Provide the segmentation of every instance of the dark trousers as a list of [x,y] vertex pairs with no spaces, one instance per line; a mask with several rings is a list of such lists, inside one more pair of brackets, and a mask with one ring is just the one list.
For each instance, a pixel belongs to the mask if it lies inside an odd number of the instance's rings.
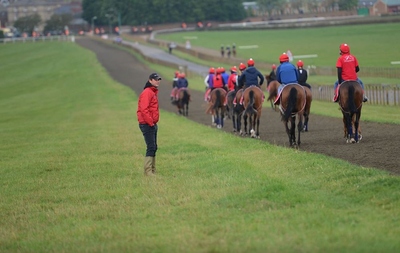
[[146,145],[147,146],[146,151],[146,156],[148,156],[155,157],[157,149],[157,134],[158,128],[157,124],[152,127],[146,124],[139,124],[139,127],[143,134]]

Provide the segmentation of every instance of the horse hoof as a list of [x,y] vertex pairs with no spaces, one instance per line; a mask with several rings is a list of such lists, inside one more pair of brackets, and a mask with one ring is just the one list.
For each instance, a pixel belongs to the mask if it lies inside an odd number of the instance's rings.
[[356,140],[353,138],[351,138],[350,142],[352,143],[356,143]]

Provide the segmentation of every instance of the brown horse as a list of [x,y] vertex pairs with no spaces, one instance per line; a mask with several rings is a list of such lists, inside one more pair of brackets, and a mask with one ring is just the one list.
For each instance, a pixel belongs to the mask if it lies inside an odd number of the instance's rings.
[[239,132],[242,136],[244,133],[241,129],[241,122],[242,116],[244,109],[243,104],[242,106],[239,102],[243,94],[244,89],[239,89],[236,93],[235,98],[237,102],[233,109],[233,113],[235,116],[235,121],[233,121],[234,127],[234,132]]
[[[296,84],[287,84],[282,90],[280,97],[280,107],[282,118],[283,123],[284,121],[285,128],[288,135],[289,139],[290,146],[300,146],[300,134],[303,129],[303,123],[304,111],[306,104],[306,94],[303,86]],[[298,134],[297,143],[296,140],[296,136],[295,132],[296,124],[296,114],[298,117],[298,122],[297,126]],[[288,125],[290,122],[290,128]]]
[[304,118],[303,131],[308,132],[308,123],[309,119],[310,111],[312,100],[312,93],[311,89],[306,86],[303,86],[304,89],[306,93],[306,103],[304,111]]
[[361,115],[363,96],[363,91],[361,85],[356,81],[346,81],[341,83],[339,89],[339,105],[343,115],[344,131],[345,137],[347,143],[358,143],[362,138],[359,126],[360,119]]
[[[306,86],[302,86],[304,89],[306,93],[306,104],[304,110],[304,119],[303,130],[301,131],[308,131],[308,123],[309,119],[310,111],[312,100],[312,91]],[[280,85],[279,82],[275,81],[272,81],[268,87],[269,95],[268,100],[271,101],[271,104],[275,101],[277,96],[278,96],[278,89]]]
[[273,104],[273,103],[278,95],[278,89],[280,85],[280,84],[278,81],[274,80],[271,81],[270,77],[271,76],[267,75],[265,76],[268,84],[267,86],[267,90],[269,94],[269,96],[267,100],[269,100],[271,105],[271,108],[277,111],[277,106]]
[[218,129],[222,128],[224,124],[224,117],[225,109],[226,109],[224,104],[225,102],[226,93],[227,93],[224,89],[220,88],[215,88],[217,89],[213,89],[210,93],[210,96],[209,105],[206,111],[207,114],[211,114],[212,116],[212,121],[213,125],[216,125]]
[[177,91],[178,93],[178,99],[172,103],[177,106],[178,112],[179,114],[187,117],[188,115],[189,104],[191,95],[190,94],[187,88],[181,88]]
[[260,138],[259,133],[259,127],[261,114],[262,110],[263,96],[264,95],[261,89],[256,86],[250,86],[244,90],[243,95],[243,105],[245,109],[243,117],[244,117],[244,123],[245,133],[247,133],[247,117],[249,120],[249,133],[252,138]]
[[231,119],[232,119],[233,127],[233,131],[236,132],[236,115],[234,109],[235,107],[234,102],[236,95],[236,91],[234,90],[227,92],[227,102],[226,109],[228,114],[228,118]]

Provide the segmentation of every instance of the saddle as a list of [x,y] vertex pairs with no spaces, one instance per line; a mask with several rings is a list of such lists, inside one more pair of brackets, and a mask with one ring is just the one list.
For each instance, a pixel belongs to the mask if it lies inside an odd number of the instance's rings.
[[294,83],[290,83],[283,86],[283,87],[279,92],[274,102],[274,105],[280,105],[280,98],[283,91],[287,86],[291,84],[296,85],[298,85],[303,88],[300,84]]

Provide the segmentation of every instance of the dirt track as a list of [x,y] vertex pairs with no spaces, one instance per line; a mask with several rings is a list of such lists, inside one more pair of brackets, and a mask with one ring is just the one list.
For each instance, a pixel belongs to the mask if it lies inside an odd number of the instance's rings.
[[[346,160],[352,163],[366,167],[372,167],[388,171],[396,175],[400,175],[400,126],[397,125],[362,122],[362,127],[363,139],[357,144],[346,144],[343,135],[342,119],[311,115],[309,125],[309,132],[301,134],[302,141],[300,149],[304,151],[318,153]],[[88,39],[79,39],[76,43],[96,53],[99,61],[114,79],[119,82],[130,87],[138,94],[141,92],[151,70],[142,65],[130,54],[125,51],[111,47],[101,42]],[[261,140],[282,146],[288,146],[288,139],[278,113],[269,108],[264,108],[262,114],[260,128],[260,132]],[[189,110],[189,119],[205,125],[211,125],[211,121],[210,117],[204,113],[205,109],[205,103],[203,100],[203,93],[196,91],[191,91],[192,99]],[[171,77],[165,77],[160,86],[159,98],[160,100],[160,106],[163,110],[175,112],[176,108],[170,104],[169,97],[172,74]],[[232,122],[225,122],[224,131],[232,131]]]

